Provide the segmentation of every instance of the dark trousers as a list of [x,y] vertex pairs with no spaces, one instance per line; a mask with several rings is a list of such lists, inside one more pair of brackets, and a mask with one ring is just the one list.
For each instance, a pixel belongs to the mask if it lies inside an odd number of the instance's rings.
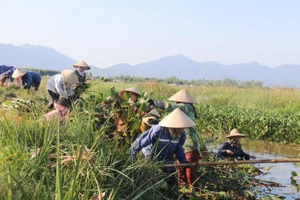
[[48,108],[52,109],[54,107],[54,103],[58,101],[60,96],[59,94],[52,92],[54,91],[48,90],[49,95],[50,94],[52,101],[47,105],[47,109]]

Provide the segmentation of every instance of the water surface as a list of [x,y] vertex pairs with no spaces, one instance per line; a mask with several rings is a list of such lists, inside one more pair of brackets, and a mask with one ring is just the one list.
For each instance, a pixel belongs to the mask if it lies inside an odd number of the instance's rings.
[[[264,174],[254,177],[267,183],[270,181],[278,183],[281,187],[276,187],[262,186],[257,188],[259,192],[261,197],[265,195],[271,195],[269,196],[279,195],[283,197],[287,200],[292,199],[300,199],[300,195],[299,191],[300,187],[300,163],[261,163],[257,164],[254,164],[254,166],[260,169]],[[241,141],[243,149],[248,154],[255,155],[257,160],[264,159],[296,158],[300,158],[300,146],[281,144],[263,141],[254,141],[246,139],[242,139]],[[222,144],[222,142],[218,142],[217,144],[208,144],[207,147],[209,151],[217,152],[217,150]],[[299,175],[291,180],[291,172],[294,171]],[[223,140],[226,141],[226,139]]]

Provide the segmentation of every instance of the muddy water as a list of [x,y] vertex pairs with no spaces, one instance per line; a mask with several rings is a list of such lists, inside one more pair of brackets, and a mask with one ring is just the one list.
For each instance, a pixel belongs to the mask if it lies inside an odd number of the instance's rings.
[[[300,199],[300,163],[263,163],[259,164],[253,164],[258,168],[264,173],[254,178],[256,178],[269,183],[270,181],[278,183],[281,187],[271,187],[265,186],[259,187],[256,189],[260,192],[260,197],[267,195],[273,196],[279,195],[283,197],[287,200],[292,199]],[[300,158],[300,145],[298,146],[280,144],[263,141],[254,141],[246,139],[242,139],[241,143],[244,150],[246,152],[257,157],[256,159],[267,159],[290,158]],[[222,142],[218,144],[208,145],[208,149],[216,152],[219,147],[220,147]],[[291,180],[291,172],[294,171],[299,175]]]

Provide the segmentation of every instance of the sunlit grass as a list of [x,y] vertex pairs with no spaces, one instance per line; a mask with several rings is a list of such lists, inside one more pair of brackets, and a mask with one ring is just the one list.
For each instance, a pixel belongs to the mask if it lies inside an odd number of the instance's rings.
[[[105,138],[104,133],[96,129],[94,123],[93,106],[97,103],[90,99],[86,103],[90,105],[87,110],[83,111],[75,107],[70,114],[65,122],[52,121],[48,123],[42,119],[47,111],[45,107],[50,99],[45,87],[47,78],[43,77],[43,81],[39,91],[26,91],[13,87],[0,89],[1,97],[1,103],[13,96],[23,99],[36,102],[32,107],[32,112],[20,112],[13,110],[1,111],[0,126],[0,199],[90,199],[95,195],[105,195],[104,199],[165,199],[167,194],[174,195],[174,191],[165,187],[164,182],[166,175],[162,173],[155,163],[145,163],[141,155],[133,159],[129,152],[130,143],[119,149],[116,141]],[[233,106],[278,112],[299,113],[299,103],[300,97],[296,89],[277,89],[214,87],[186,87],[199,104],[204,104],[228,106]],[[89,95],[102,93],[104,97],[108,96],[110,87],[115,87],[117,91],[130,87],[137,87],[143,92],[147,92],[149,96],[155,99],[165,100],[184,87],[180,86],[170,86],[158,83],[138,83],[134,84],[101,82],[96,81],[83,97],[88,99]],[[238,183],[232,186],[237,189],[226,194],[228,198],[244,194],[238,188],[241,184],[236,180],[242,180],[246,182],[242,173],[229,173],[215,169],[201,168],[202,185],[208,184],[205,190],[197,194],[205,200],[205,196],[218,197],[218,192],[211,192],[220,179],[226,180],[229,174],[232,178],[231,183]],[[224,184],[219,191],[224,189],[228,186]],[[189,188],[184,189],[190,192]]]

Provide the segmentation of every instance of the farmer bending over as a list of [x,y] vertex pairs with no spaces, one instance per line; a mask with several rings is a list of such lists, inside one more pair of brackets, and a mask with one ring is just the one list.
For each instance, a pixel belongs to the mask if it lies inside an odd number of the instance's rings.
[[74,92],[72,88],[72,85],[74,85],[78,83],[78,78],[74,70],[64,70],[60,73],[62,74],[57,74],[51,77],[50,78],[47,83],[46,89],[47,89],[52,99],[52,101],[46,106],[49,108],[53,108],[55,103],[59,100],[60,96],[66,98],[67,98],[74,95]]
[[32,87],[34,87],[35,91],[37,91],[40,85],[42,79],[40,74],[36,72],[31,71],[27,71],[27,69],[23,68],[18,68],[13,72],[12,77],[13,78],[15,79],[17,84],[23,87],[24,89],[28,89],[28,90]]
[[[175,102],[175,103],[170,102],[166,102],[155,100],[149,99],[148,102],[152,105],[161,109],[164,109],[168,113],[176,108],[178,108],[182,111],[195,123],[197,117],[196,110],[193,104],[197,103],[196,102],[193,97],[189,94],[187,90],[183,89],[176,93],[171,97],[167,100]],[[186,141],[184,145],[185,156],[190,163],[198,163],[200,159],[199,154],[200,156],[200,140],[199,136],[196,131],[196,126],[192,126],[186,129]],[[179,170],[179,177],[192,186],[196,187],[198,189],[199,186],[197,180],[197,170],[198,166],[195,165],[188,168],[185,173],[181,173],[181,170]]]
[[[174,153],[177,159],[180,163],[188,163],[184,153],[183,144],[185,143],[186,137],[185,128],[195,126],[195,123],[186,115],[178,108],[177,108],[158,123],[158,125],[153,125],[150,129],[143,133],[137,138],[133,144],[132,149],[132,154],[135,155],[143,148],[149,145],[153,148],[149,151],[149,155],[146,156],[157,161],[161,162],[165,164],[170,164],[174,163]],[[167,182],[170,186],[177,185],[177,179],[175,174],[176,170],[175,166],[171,166],[169,167],[164,167],[163,171],[167,173],[172,174],[167,180]]]

